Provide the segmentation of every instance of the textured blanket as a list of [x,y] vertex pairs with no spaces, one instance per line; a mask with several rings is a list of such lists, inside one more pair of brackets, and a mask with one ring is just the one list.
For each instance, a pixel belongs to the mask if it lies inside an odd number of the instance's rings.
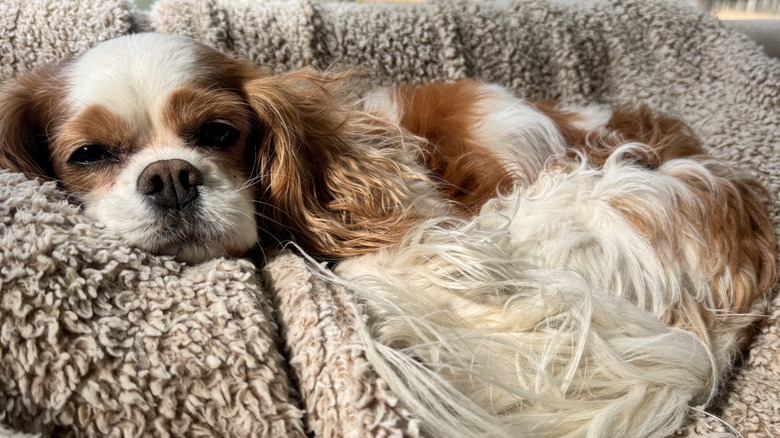
[[[355,329],[356,303],[350,292],[320,279],[306,260],[290,252],[268,253],[259,260],[216,260],[193,267],[132,249],[84,216],[53,183],[43,183],[0,169],[0,436],[306,436],[418,436],[425,427],[403,408],[369,364]],[[147,30],[188,35],[227,53],[283,71],[311,65],[324,68],[336,65],[372,72],[377,83],[472,77],[503,84],[527,99],[554,98],[567,103],[624,103],[640,101],[686,120],[714,155],[752,168],[771,194],[767,201],[777,232],[780,228],[780,62],[767,58],[752,42],[713,19],[676,4],[641,0],[611,0],[588,8],[532,1],[427,4],[408,6],[297,2],[274,3],[160,0],[149,15],[132,11],[124,0],[3,0],[0,4],[0,79],[82,52],[98,42],[133,31]],[[740,431],[746,437],[780,436],[780,299],[775,299],[768,320],[710,412],[716,416],[693,413],[681,436]]]

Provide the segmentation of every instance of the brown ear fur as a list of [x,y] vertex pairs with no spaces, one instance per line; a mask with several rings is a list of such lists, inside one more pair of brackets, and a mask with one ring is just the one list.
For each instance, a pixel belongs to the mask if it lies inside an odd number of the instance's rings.
[[[419,195],[414,193],[408,183],[414,180],[423,181],[427,178],[405,157],[417,143],[417,139],[388,124],[345,104],[344,91],[339,90],[344,77],[331,77],[312,71],[300,71],[286,75],[258,77],[248,81],[245,86],[251,105],[258,115],[261,132],[257,147],[256,174],[260,184],[259,225],[279,239],[291,238],[309,252],[320,256],[340,258],[369,252],[398,243],[407,229],[417,220],[409,207]],[[400,151],[398,145],[404,145],[408,150]]]
[[52,127],[58,108],[57,87],[53,86],[54,80],[53,69],[46,69],[33,74],[26,74],[10,80],[0,88],[0,167],[26,173],[29,177],[41,177],[47,179],[54,178],[49,160],[48,143],[48,130]]

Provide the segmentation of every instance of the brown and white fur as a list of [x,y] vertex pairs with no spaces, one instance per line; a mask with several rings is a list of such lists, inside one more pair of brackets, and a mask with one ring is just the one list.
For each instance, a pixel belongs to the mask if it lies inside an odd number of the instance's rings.
[[644,107],[563,109],[546,102],[529,104],[501,87],[469,80],[371,89],[352,76],[303,71],[279,75],[232,59],[184,37],[142,33],[105,42],[75,59],[8,81],[0,92],[0,166],[58,182],[82,203],[85,213],[140,248],[193,263],[217,256],[244,256],[252,247],[291,241],[317,259],[343,260],[335,270],[360,299],[369,321],[362,329],[371,362],[432,436],[664,436],[680,425],[689,406],[708,402],[765,310],[776,269],[772,228],[760,201],[761,188],[746,174],[708,155],[685,124]]

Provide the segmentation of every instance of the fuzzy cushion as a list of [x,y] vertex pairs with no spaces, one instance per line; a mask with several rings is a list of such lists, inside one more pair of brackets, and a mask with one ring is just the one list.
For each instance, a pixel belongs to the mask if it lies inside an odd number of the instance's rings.
[[51,182],[44,184],[0,169],[0,204],[0,377],[0,414],[7,424],[28,431],[96,436],[213,434],[217,436],[303,436],[300,411],[292,401],[282,357],[275,344],[276,326],[268,300],[262,293],[254,265],[244,260],[216,260],[191,267],[133,250],[91,222]]
[[[288,253],[255,262],[222,259],[191,267],[131,249],[80,214],[52,184],[43,184],[3,171],[0,184],[0,421],[15,430],[81,436],[126,435],[297,436],[306,428],[318,436],[416,436],[421,426],[404,410],[367,363],[355,330],[354,299],[349,293],[318,278],[304,259]],[[567,103],[623,103],[641,101],[686,120],[714,155],[752,168],[771,194],[767,202],[776,230],[780,230],[780,62],[766,57],[756,45],[711,17],[675,4],[657,1],[613,0],[585,8],[532,1],[378,5],[343,3],[160,0],[147,17],[129,10],[124,2],[11,0],[0,6],[0,73],[3,77],[85,50],[98,41],[139,28],[190,36],[239,58],[247,58],[281,72],[309,65],[325,68],[335,64],[372,72],[377,83],[473,77],[502,84],[528,99],[554,98]],[[780,352],[780,300],[775,299],[767,323],[712,410],[747,437],[780,436]],[[680,434],[690,436],[708,432],[730,433],[730,428],[711,416],[694,415]]]

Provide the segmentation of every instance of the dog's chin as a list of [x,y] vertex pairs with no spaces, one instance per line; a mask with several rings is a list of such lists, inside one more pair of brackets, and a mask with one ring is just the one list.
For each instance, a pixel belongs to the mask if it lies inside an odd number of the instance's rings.
[[108,229],[114,232],[130,245],[155,255],[173,256],[177,261],[194,264],[221,257],[243,257],[258,243],[258,234],[254,220],[234,221],[222,221],[206,218],[196,214],[185,220],[175,215],[152,215],[146,214],[137,221],[107,221],[99,216],[95,218],[104,223]]
[[85,214],[104,224],[108,230],[132,246],[153,254],[173,256],[176,260],[192,264],[220,257],[243,257],[258,243],[259,238],[252,203],[242,198],[237,203],[235,195],[231,200],[230,195],[236,192],[230,192],[221,199],[228,199],[224,202],[193,203],[191,207],[176,212],[166,211],[151,207],[147,202],[134,202],[132,196],[127,203],[107,196],[101,198],[95,203],[85,202]]
[[223,236],[217,239],[196,233],[189,236],[178,235],[175,239],[166,239],[158,234],[153,238],[145,239],[141,242],[135,242],[135,246],[156,255],[162,255],[173,256],[175,260],[189,264],[195,264],[221,257],[241,257],[248,253],[255,244],[250,241],[241,241],[237,237]]
[[216,244],[193,242],[182,245],[172,245],[148,250],[151,252],[160,255],[168,255],[172,256],[178,261],[190,264],[196,264],[213,259],[223,257],[238,256],[241,254],[232,254],[225,248]]

